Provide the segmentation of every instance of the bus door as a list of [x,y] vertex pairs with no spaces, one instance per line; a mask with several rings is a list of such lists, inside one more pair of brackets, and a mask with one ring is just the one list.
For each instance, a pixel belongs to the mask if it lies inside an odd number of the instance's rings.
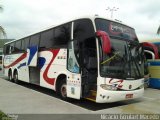
[[78,42],[74,41],[70,41],[68,45],[67,60],[67,97],[78,99],[80,99],[81,95],[81,79],[80,68],[79,63],[77,58],[79,58],[79,52],[76,51],[79,51],[79,48],[75,46],[79,46],[75,44]]
[[97,66],[97,54],[96,45],[96,41],[94,37],[90,37],[92,38],[85,39],[80,45],[80,60],[81,70],[82,92],[82,96],[85,98],[90,98],[90,97],[95,99],[96,95],[97,87],[97,77],[98,73]]

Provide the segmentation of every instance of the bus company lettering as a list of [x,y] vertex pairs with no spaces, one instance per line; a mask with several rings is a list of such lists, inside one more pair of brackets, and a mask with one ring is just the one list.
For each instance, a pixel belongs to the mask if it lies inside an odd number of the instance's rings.
[[112,32],[119,33],[130,33],[130,30],[126,28],[125,28],[122,26],[118,24],[112,23],[110,25],[110,29]]

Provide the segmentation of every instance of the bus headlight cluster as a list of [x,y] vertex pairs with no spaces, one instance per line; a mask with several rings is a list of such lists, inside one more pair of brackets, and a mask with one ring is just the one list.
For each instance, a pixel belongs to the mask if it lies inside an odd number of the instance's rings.
[[113,90],[113,91],[117,90],[116,86],[114,85],[101,84],[100,86],[102,89],[109,90]]

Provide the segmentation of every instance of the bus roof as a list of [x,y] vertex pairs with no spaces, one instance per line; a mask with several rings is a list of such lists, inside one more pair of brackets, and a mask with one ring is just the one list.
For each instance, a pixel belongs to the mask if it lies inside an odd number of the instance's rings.
[[66,21],[68,22],[63,22],[62,24],[58,24],[53,26],[48,27],[37,32],[35,32],[32,34],[27,35],[24,37],[14,40],[4,43],[6,44],[3,45],[7,44],[12,43],[12,42],[20,40],[31,36],[39,33],[53,28],[57,27],[66,23],[74,21],[80,19],[91,19],[93,21],[97,18],[104,19],[118,23],[124,25],[133,29],[135,29],[131,27],[126,24],[125,24],[120,21],[115,19],[115,20],[108,18],[96,15],[95,16],[87,15],[89,16],[76,17],[73,19]]

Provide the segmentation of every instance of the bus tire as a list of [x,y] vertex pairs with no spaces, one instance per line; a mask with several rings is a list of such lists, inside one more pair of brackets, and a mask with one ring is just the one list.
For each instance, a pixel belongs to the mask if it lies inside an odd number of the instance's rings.
[[58,93],[61,99],[67,101],[68,100],[67,95],[67,91],[66,80],[64,79],[61,81],[60,82],[58,88]]
[[13,81],[16,83],[18,83],[18,72],[17,71],[18,70],[14,71],[13,77]]
[[11,68],[8,72],[8,79],[9,81],[13,81],[12,74]]

